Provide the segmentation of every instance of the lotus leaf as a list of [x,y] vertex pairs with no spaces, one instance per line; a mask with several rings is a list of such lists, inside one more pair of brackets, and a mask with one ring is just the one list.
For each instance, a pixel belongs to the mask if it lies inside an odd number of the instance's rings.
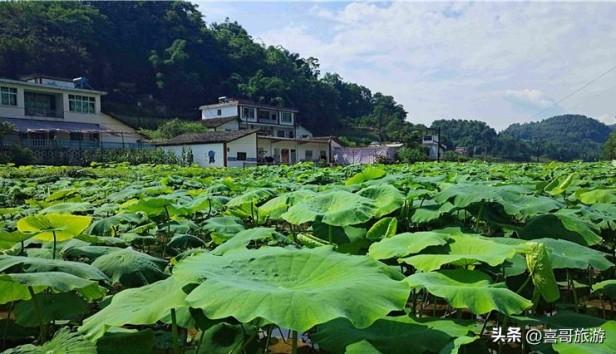
[[31,299],[31,295],[28,289],[30,286],[36,294],[50,288],[55,292],[66,292],[76,290],[80,292],[83,296],[89,299],[94,299],[99,298],[104,295],[104,290],[94,281],[84,279],[70,274],[59,272],[40,272],[36,273],[4,274],[0,275],[0,304],[4,304],[13,301]]
[[599,292],[606,295],[612,299],[616,299],[616,279],[609,279],[611,280],[607,280],[600,282],[597,283],[592,286],[592,291],[595,292]]
[[342,191],[329,191],[331,192],[320,193],[315,197],[301,202],[292,206],[287,212],[282,215],[282,218],[293,224],[301,224],[314,221],[321,217],[323,223],[336,226],[343,226],[359,224],[370,220],[375,214],[375,207],[371,200],[353,193]]
[[390,311],[403,308],[408,296],[408,286],[403,282],[392,280],[379,263],[364,256],[354,256],[337,253],[328,247],[297,250],[265,247],[257,250],[250,250],[227,253],[224,257],[207,254],[202,254],[187,258],[177,265],[173,274],[184,281],[200,284],[185,298],[192,307],[201,308],[209,318],[217,319],[231,316],[243,322],[261,318],[283,327],[303,332],[316,325],[340,317],[347,318],[357,327],[366,327]]
[[28,344],[13,348],[3,352],[3,354],[48,354],[52,353],[75,354],[97,354],[97,350],[95,344],[89,341],[85,338],[77,333],[70,332],[66,327],[57,332],[53,339],[39,346]]
[[33,233],[38,240],[50,242],[55,240],[58,241],[64,241],[79,235],[87,229],[91,222],[92,218],[88,216],[81,216],[66,214],[58,214],[48,213],[50,214],[28,216],[21,219],[17,222],[17,227],[20,232],[25,233]]
[[385,217],[376,222],[367,232],[366,237],[371,240],[380,240],[384,238],[388,238],[393,236],[396,234],[397,228],[398,223],[396,218],[392,217]]
[[430,231],[410,233],[404,233],[396,235],[390,238],[385,239],[371,245],[368,253],[371,257],[378,260],[383,259],[396,258],[418,253],[428,247],[432,246],[445,245],[452,233],[436,230]]
[[590,332],[599,328],[604,331],[604,340],[600,343],[557,343],[552,345],[553,349],[560,354],[612,354],[616,352],[616,321],[608,321],[598,327],[586,329]]
[[593,229],[590,225],[581,220],[565,214],[547,214],[534,217],[530,219],[524,228],[519,231],[520,237],[526,239],[533,239],[545,237],[549,237],[557,239],[563,239],[583,245],[588,246],[594,245],[599,243],[603,240]]
[[530,273],[533,283],[546,302],[553,302],[559,299],[560,295],[559,291],[548,254],[544,245],[540,243],[531,242],[529,245],[529,249],[526,254],[527,267]]
[[79,262],[75,262],[60,260],[47,259],[32,257],[10,256],[0,256],[0,272],[4,272],[18,265],[22,267],[24,272],[30,273],[43,272],[62,272],[86,279],[93,280],[108,280],[107,276],[97,268],[91,265]]
[[233,251],[246,249],[250,242],[270,240],[282,242],[289,242],[284,235],[277,232],[272,228],[258,227],[239,232],[233,237],[217,247],[212,252],[212,254],[219,255],[223,255],[228,252]]
[[119,283],[128,287],[135,287],[152,283],[168,277],[163,271],[167,262],[162,259],[156,258],[147,254],[136,251],[131,248],[125,248],[98,257],[91,265],[98,268],[110,278],[113,284]]
[[361,196],[372,200],[374,205],[376,206],[375,217],[381,217],[389,214],[399,209],[404,204],[404,195],[396,188],[388,184],[378,184],[380,185],[371,186],[358,191],[357,194]]

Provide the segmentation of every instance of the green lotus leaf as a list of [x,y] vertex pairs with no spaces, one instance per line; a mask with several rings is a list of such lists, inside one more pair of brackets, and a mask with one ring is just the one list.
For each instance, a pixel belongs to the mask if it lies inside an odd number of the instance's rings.
[[301,224],[314,221],[321,217],[323,223],[336,226],[343,226],[359,224],[370,220],[375,214],[375,207],[370,199],[345,191],[328,191],[330,192],[320,193],[315,197],[301,202],[292,206],[287,212],[282,215],[282,218],[293,224]]
[[131,213],[142,212],[151,217],[154,217],[169,213],[169,216],[173,215],[173,206],[177,201],[177,197],[170,195],[163,195],[165,196],[151,197],[147,197],[140,199],[132,199],[125,202],[121,206],[121,211]]
[[97,354],[116,354],[120,353],[141,354],[150,354],[154,351],[155,337],[155,332],[151,329],[147,329],[139,331],[123,329],[111,329],[102,337],[96,341]]
[[365,256],[353,256],[335,252],[329,247],[296,250],[270,247],[263,247],[257,250],[248,250],[228,253],[223,256],[200,254],[181,261],[174,270],[174,277],[180,277],[182,281],[200,284],[185,298],[192,307],[201,308],[209,318],[216,319],[232,316],[244,323],[260,318],[283,327],[303,332],[318,324],[340,317],[347,318],[357,327],[366,327],[390,311],[403,308],[408,296],[408,287],[404,282],[393,280],[383,269],[383,265]]
[[602,242],[602,238],[597,234],[589,224],[578,218],[563,214],[546,214],[537,216],[529,220],[525,227],[518,232],[519,236],[524,239],[533,239],[547,237],[558,239],[563,239],[583,245],[588,246],[594,245]]
[[345,354],[382,354],[382,353],[366,340],[361,340],[361,341],[348,345],[345,349]]
[[[414,201],[414,211],[410,218],[412,223],[419,224],[425,224],[433,222],[446,215],[448,215],[456,208],[452,203],[446,202],[440,205],[431,200],[426,202]],[[420,207],[419,205],[423,205]]]
[[609,279],[611,280],[607,280],[593,284],[592,289],[593,292],[599,292],[606,295],[612,299],[616,299],[616,279]]
[[560,354],[612,354],[616,352],[616,321],[608,321],[597,327],[585,329],[590,332],[591,338],[593,331],[602,330],[604,339],[601,343],[557,343],[552,345],[553,349]]
[[571,184],[576,176],[575,172],[565,176],[560,176],[555,178],[549,183],[544,187],[544,191],[549,194],[553,196],[557,196],[565,192],[566,190]]
[[381,352],[391,354],[437,353],[449,343],[453,338],[462,337],[475,330],[472,326],[458,323],[450,320],[428,319],[417,319],[406,316],[388,317],[375,321],[371,326],[361,329],[356,328],[347,319],[337,319],[318,326],[316,331],[310,338],[328,352],[341,353],[351,344],[365,341]]
[[529,242],[528,249],[526,253],[527,268],[531,276],[532,281],[536,288],[547,303],[548,302],[553,302],[559,299],[560,295],[559,291],[548,254],[544,245],[540,243],[533,242]]
[[414,274],[405,279],[412,288],[424,288],[433,295],[446,299],[450,306],[454,308],[467,308],[475,314],[483,314],[493,310],[509,315],[519,313],[532,306],[532,302],[511,291],[502,283],[491,283],[490,277],[479,271],[456,269]]
[[358,195],[372,200],[374,205],[376,206],[375,217],[381,217],[389,214],[399,209],[403,204],[405,199],[403,194],[396,188],[388,184],[380,184],[365,188],[357,192]]
[[422,254],[400,259],[400,261],[410,265],[421,271],[430,271],[439,269],[446,264],[451,264],[461,266],[471,265],[480,262],[486,263],[491,266],[497,266],[508,260],[512,259],[521,249],[518,247],[499,243],[494,241],[490,238],[472,234],[466,234],[460,233],[450,235],[447,246],[442,249],[436,250],[427,254]]
[[20,232],[25,233],[31,233],[36,235],[35,238],[42,241],[50,242],[54,240],[54,233],[56,241],[63,241],[68,240],[79,235],[87,229],[91,222],[92,218],[88,216],[81,216],[66,214],[51,214],[26,216],[17,222],[17,227]]
[[99,269],[109,277],[113,284],[119,283],[127,287],[136,287],[152,283],[167,277],[163,270],[167,263],[165,260],[153,257],[147,254],[136,251],[130,248],[121,249],[98,257],[91,265]]
[[388,238],[396,235],[397,228],[398,222],[395,217],[385,217],[374,223],[370,229],[366,232],[366,238],[373,240],[380,240],[384,238]]
[[43,316],[43,324],[56,320],[73,320],[77,319],[83,314],[87,313],[89,309],[88,303],[72,291],[67,293],[49,294],[42,293],[37,295],[36,300],[40,305],[40,315],[37,310],[37,306],[33,300],[23,301],[19,302],[15,307],[15,319],[17,324],[26,327],[36,327],[41,325],[39,316]]
[[17,231],[9,232],[4,230],[0,230],[0,250],[10,249],[24,241],[34,236],[31,234],[25,234]]
[[258,188],[244,192],[228,201],[225,206],[228,208],[244,208],[252,206],[256,206],[255,207],[271,198],[275,195],[275,191],[269,188]]
[[127,325],[146,325],[153,324],[167,317],[172,309],[179,309],[189,307],[185,300],[186,295],[182,289],[184,284],[173,277],[169,278],[137,288],[127,289],[115,294],[110,304],[83,321],[83,325],[79,328],[79,332],[94,341],[104,335],[107,330],[113,327],[121,327]]
[[350,178],[345,181],[345,185],[350,185],[359,184],[371,180],[378,179],[386,175],[386,171],[382,168],[374,166],[368,166],[362,171],[356,174]]
[[420,252],[426,248],[431,246],[446,245],[451,233],[436,230],[430,231],[410,233],[402,233],[389,238],[384,239],[371,245],[368,253],[371,257],[378,260],[385,259],[403,257],[411,254],[415,254]]
[[247,352],[257,352],[256,348],[252,348],[252,351],[246,350],[247,341],[251,335],[255,334],[256,330],[253,326],[247,326],[242,324],[234,325],[223,322],[213,325],[204,332],[202,344],[200,350],[197,354],[239,354]]
[[546,248],[549,254],[552,268],[557,269],[569,268],[572,269],[586,269],[590,266],[596,269],[603,271],[609,269],[615,265],[606,258],[607,254],[579,244],[565,240],[549,238],[533,239],[533,241],[543,244]]
[[97,354],[96,345],[77,333],[72,333],[66,328],[61,328],[55,335],[53,339],[39,346],[28,344],[17,347],[4,351],[3,354],[48,354],[52,353],[75,354]]
[[97,246],[85,245],[83,246],[75,246],[67,247],[62,249],[61,253],[64,257],[71,258],[85,258],[92,261],[101,256],[121,249],[117,247],[103,246]]
[[40,214],[51,214],[49,213],[58,214],[71,214],[77,212],[85,212],[93,206],[89,203],[85,202],[78,203],[72,202],[68,202],[66,203],[60,203],[52,205],[40,211]]
[[10,256],[0,256],[0,272],[4,272],[18,265],[27,273],[46,272],[64,272],[82,278],[92,280],[108,280],[107,276],[97,268],[91,265],[84,263],[60,260],[56,259],[56,260],[32,257]]
[[211,253],[217,255],[223,255],[228,252],[232,251],[243,250],[252,242],[274,241],[290,243],[285,236],[279,233],[273,228],[258,227],[241,231],[237,233],[237,234],[214,249]]
[[316,192],[306,189],[299,190],[282,194],[266,202],[257,209],[260,216],[268,218],[272,220],[280,220],[282,215],[293,205],[313,197],[316,196]]
[[104,289],[98,286],[97,282],[85,279],[69,274],[61,272],[40,272],[36,273],[0,274],[0,304],[4,304],[13,301],[32,299],[28,288],[31,287],[35,293],[39,293],[47,289],[57,292],[67,292],[75,290],[79,291],[82,295],[88,299],[94,299],[99,298],[104,295]]
[[214,217],[207,220],[203,229],[210,232],[218,245],[229,239],[234,235],[239,232],[245,229],[242,221],[240,218],[233,216],[224,216],[222,217]]
[[584,204],[591,205],[599,203],[612,204],[616,203],[616,189],[613,188],[609,189],[598,188],[590,191],[577,190],[576,194],[577,198]]

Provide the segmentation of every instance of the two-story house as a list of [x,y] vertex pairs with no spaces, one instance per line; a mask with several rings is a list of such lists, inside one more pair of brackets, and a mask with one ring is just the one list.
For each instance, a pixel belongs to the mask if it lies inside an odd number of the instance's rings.
[[[190,147],[193,151],[198,150],[195,161],[210,161],[209,157],[206,159],[199,155],[204,151],[211,155],[217,156],[217,152],[222,149],[224,157],[222,161],[217,160],[211,163],[198,163],[205,166],[244,166],[252,164],[291,164],[304,161],[324,162],[328,163],[332,161],[333,149],[340,146],[334,137],[314,137],[312,133],[298,123],[295,116],[299,113],[296,109],[271,106],[240,99],[229,99],[225,97],[220,97],[217,103],[200,106],[201,123],[210,129],[210,132],[191,136],[185,135],[164,143],[166,149],[177,152]],[[242,142],[241,149],[235,148],[236,140],[239,133]],[[212,146],[204,146],[203,141],[212,141]],[[249,136],[242,135],[237,131],[245,131]],[[245,141],[255,141],[255,144],[246,144]]]
[[2,140],[4,144],[17,144],[37,150],[66,148],[71,149],[104,148],[123,147],[140,142],[141,138],[134,129],[101,111],[101,98],[107,93],[90,88],[85,78],[65,79],[41,75],[33,75],[17,80],[0,78],[0,122],[8,122],[14,126],[15,132]]

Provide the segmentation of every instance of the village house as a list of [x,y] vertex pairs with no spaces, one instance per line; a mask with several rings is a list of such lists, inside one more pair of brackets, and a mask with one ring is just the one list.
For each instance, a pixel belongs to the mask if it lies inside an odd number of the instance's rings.
[[0,78],[0,122],[7,122],[14,126],[15,132],[4,138],[2,143],[18,145],[29,148],[36,152],[38,150],[119,148],[141,143],[141,136],[132,128],[117,119],[101,111],[101,99],[105,92],[92,89],[85,78],[65,79],[41,75],[32,75],[18,80]]
[[[167,150],[179,154],[188,148],[192,149],[194,161],[203,166],[246,166],[260,164],[292,164],[304,161],[329,163],[333,162],[333,151],[341,145],[332,137],[314,137],[312,133],[296,122],[298,110],[260,104],[250,101],[220,97],[217,103],[200,106],[202,122],[211,131],[200,134],[185,134],[157,145]],[[210,160],[210,155],[219,156],[219,159]]]

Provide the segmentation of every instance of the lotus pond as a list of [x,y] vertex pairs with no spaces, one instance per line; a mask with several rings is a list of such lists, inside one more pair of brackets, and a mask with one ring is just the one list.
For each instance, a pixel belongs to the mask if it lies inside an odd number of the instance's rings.
[[[616,276],[615,272],[616,224],[616,165],[601,163],[503,164],[456,163],[318,168],[311,165],[226,169],[166,166],[19,167],[0,166],[0,349],[8,353],[450,353],[616,353]],[[582,329],[604,334],[600,341],[585,337],[564,341],[562,333]],[[546,337],[532,343],[526,340],[529,331],[541,331]]]

